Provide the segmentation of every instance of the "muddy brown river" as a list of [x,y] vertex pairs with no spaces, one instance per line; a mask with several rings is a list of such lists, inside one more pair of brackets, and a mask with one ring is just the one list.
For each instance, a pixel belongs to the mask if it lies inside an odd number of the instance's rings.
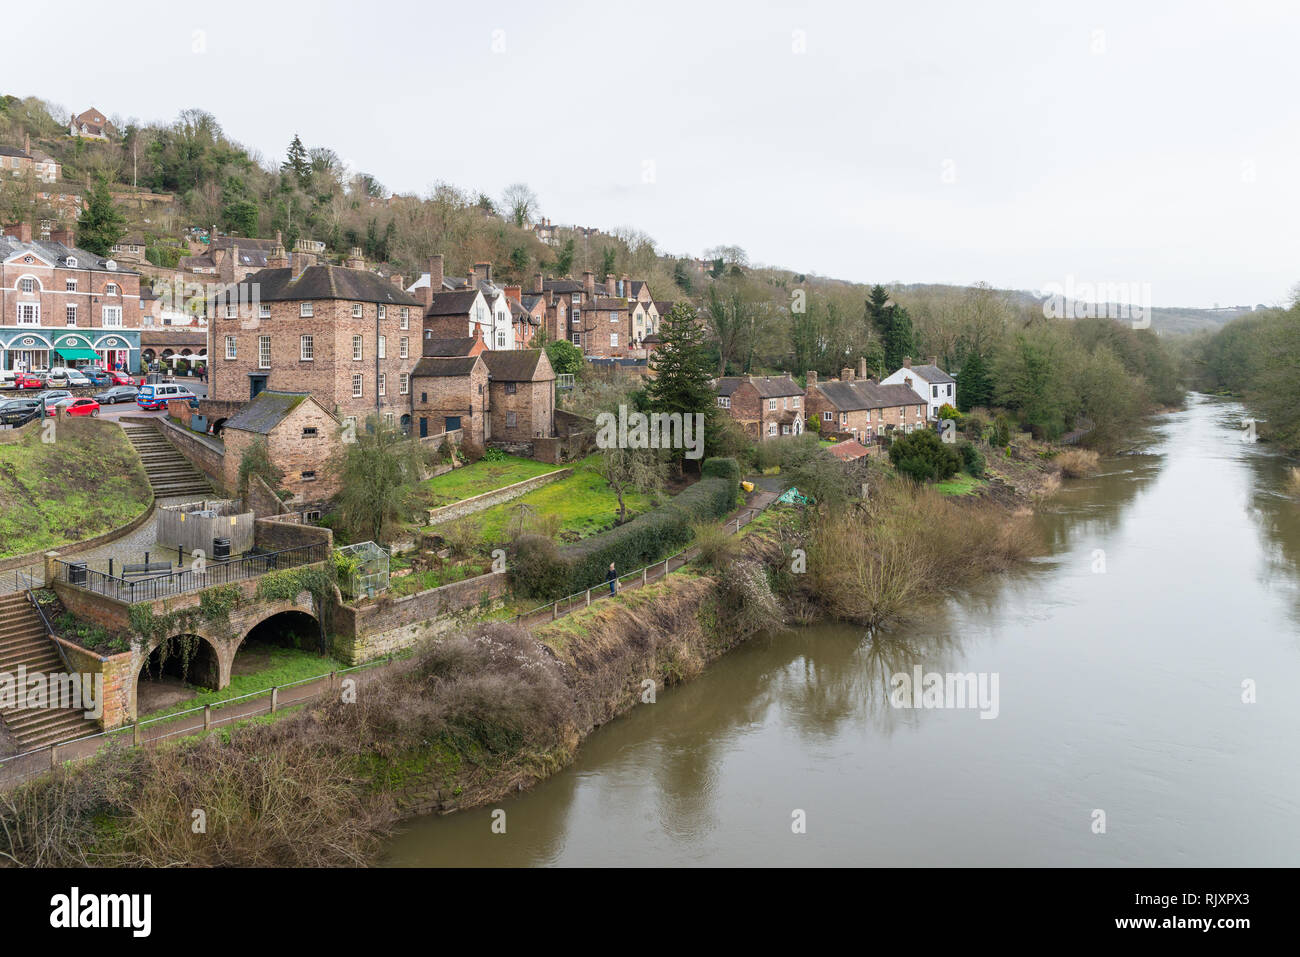
[[[1051,546],[1048,556],[940,603],[912,625],[874,637],[852,627],[824,626],[768,634],[714,663],[701,678],[595,731],[572,767],[524,794],[478,810],[411,821],[390,843],[386,862],[393,865],[1297,865],[1300,857],[1300,504],[1283,490],[1286,462],[1266,445],[1243,443],[1240,404],[1193,395],[1186,410],[1156,418],[1132,453],[1109,458],[1095,478],[1067,483],[1038,516]],[[996,678],[996,708],[893,706],[891,676],[916,674],[922,673]],[[894,694],[895,703],[925,703],[909,694]]]

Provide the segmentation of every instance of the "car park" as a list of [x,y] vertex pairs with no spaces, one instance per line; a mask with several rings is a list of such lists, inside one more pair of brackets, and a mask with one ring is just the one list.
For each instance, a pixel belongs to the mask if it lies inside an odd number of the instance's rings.
[[101,406],[95,399],[82,397],[65,399],[57,403],[55,407],[57,412],[70,416],[85,416],[94,417],[98,415]]
[[113,385],[136,385],[136,380],[131,376],[123,372],[117,371],[113,371],[109,373]]
[[134,402],[139,390],[133,386],[114,386],[97,394],[93,398],[102,405],[112,405],[123,402]]
[[137,405],[143,410],[158,410],[167,408],[167,403],[174,399],[187,399],[192,409],[198,407],[198,398],[188,387],[167,383],[161,384],[146,384],[140,388],[136,398]]
[[112,376],[107,372],[101,369],[93,368],[85,368],[80,371],[89,381],[93,385],[99,387],[109,386],[113,384]]

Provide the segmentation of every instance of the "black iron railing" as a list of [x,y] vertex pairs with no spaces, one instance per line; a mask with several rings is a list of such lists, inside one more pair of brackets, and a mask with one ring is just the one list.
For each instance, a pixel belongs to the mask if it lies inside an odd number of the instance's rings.
[[240,558],[221,562],[198,562],[184,570],[160,574],[148,573],[135,577],[116,576],[93,570],[81,563],[58,561],[57,579],[89,591],[129,603],[146,601],[257,577],[278,570],[292,568],[323,561],[329,557],[330,545],[321,542],[267,553],[246,555]]

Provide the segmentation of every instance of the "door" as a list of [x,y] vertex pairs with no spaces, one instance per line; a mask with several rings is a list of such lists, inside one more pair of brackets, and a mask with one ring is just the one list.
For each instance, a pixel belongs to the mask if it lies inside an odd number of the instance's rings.
[[461,428],[461,418],[457,416],[458,417],[446,417],[444,431],[450,432]]
[[258,394],[266,389],[267,376],[250,376],[250,399],[256,398]]
[[419,434],[421,438],[428,436],[428,421],[426,417],[421,417],[419,421]]

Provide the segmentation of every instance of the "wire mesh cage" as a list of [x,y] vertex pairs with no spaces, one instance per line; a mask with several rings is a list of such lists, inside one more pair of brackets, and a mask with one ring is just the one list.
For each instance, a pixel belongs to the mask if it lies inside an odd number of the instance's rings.
[[388,551],[372,541],[368,541],[335,549],[335,558],[339,587],[344,596],[355,599],[362,598],[372,598],[388,589],[389,584],[390,556]]

